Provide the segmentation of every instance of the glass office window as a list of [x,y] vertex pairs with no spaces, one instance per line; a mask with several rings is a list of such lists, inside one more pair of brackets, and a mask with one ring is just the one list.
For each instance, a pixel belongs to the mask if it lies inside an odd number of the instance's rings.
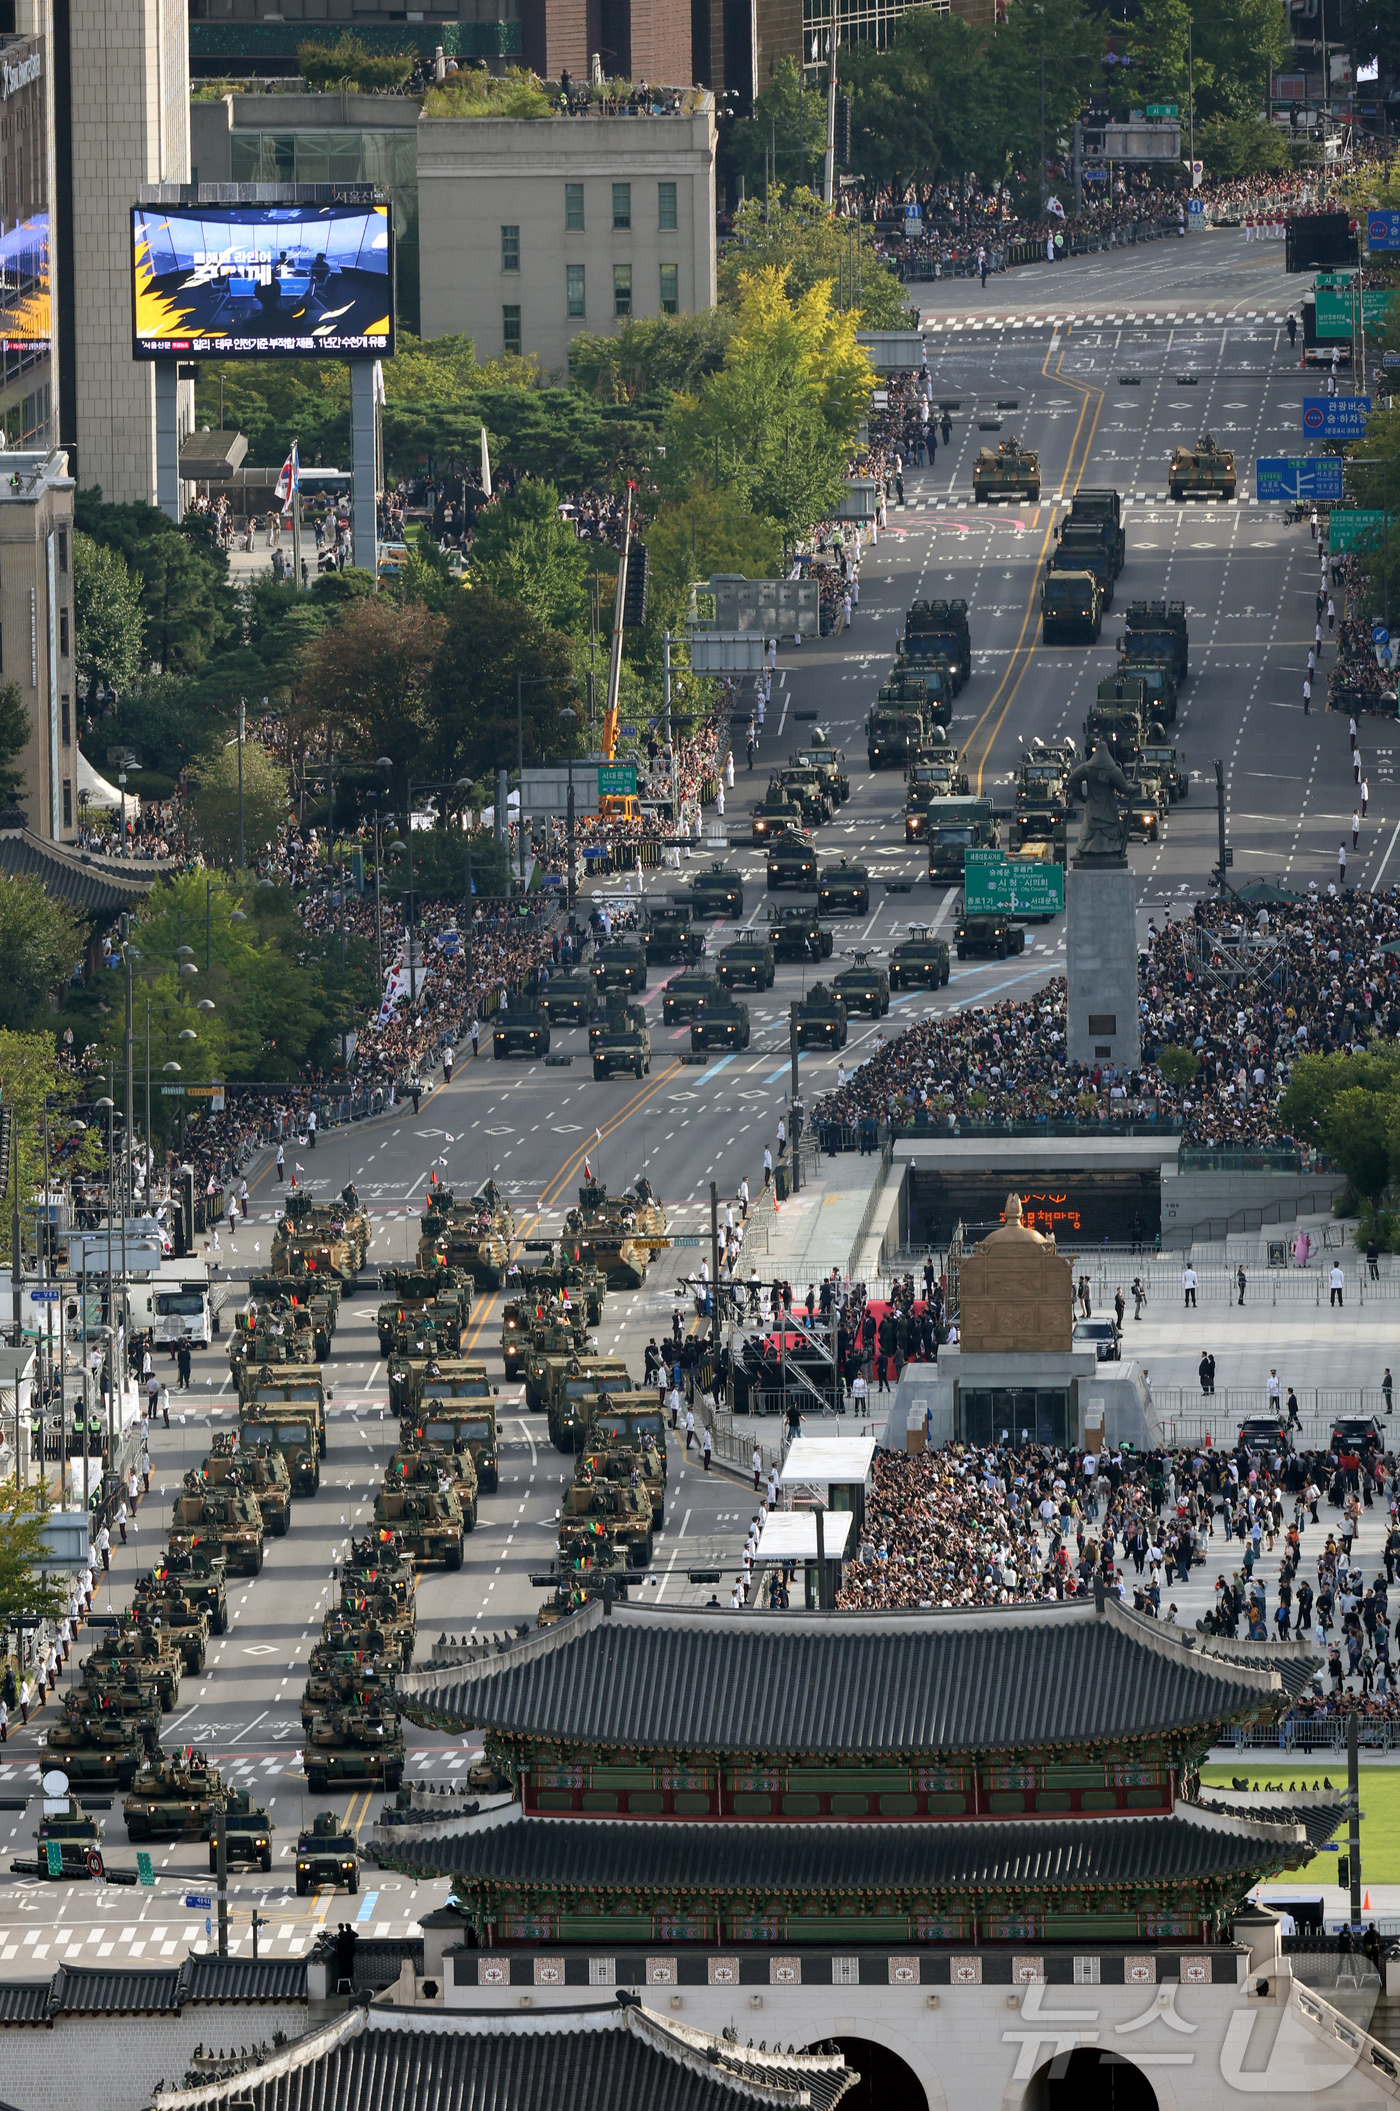
[[582,183],[569,182],[564,185],[565,195],[565,231],[582,231],[585,225],[584,216],[584,187]]
[[503,351],[508,354],[520,354],[522,350],[521,308],[518,304],[502,306],[502,337]]
[[677,184],[673,181],[665,181],[658,184],[658,226],[661,231],[673,231],[677,229]]
[[501,268],[504,273],[518,273],[520,269],[520,231],[518,225],[501,225]]
[[626,319],[632,316],[632,271],[630,265],[616,265],[613,272],[614,282],[614,314],[616,319]]
[[583,318],[586,314],[585,289],[585,267],[571,264],[566,267],[566,313],[569,318]]
[[660,309],[663,314],[674,315],[678,313],[678,265],[662,263],[660,267]]
[[612,184],[612,206],[614,231],[625,231],[631,229],[631,182],[623,182]]

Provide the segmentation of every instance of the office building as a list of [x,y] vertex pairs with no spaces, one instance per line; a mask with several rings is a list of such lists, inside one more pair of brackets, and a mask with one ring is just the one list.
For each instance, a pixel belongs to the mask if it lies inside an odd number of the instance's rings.
[[16,685],[30,720],[30,742],[15,767],[22,780],[19,801],[27,814],[30,833],[49,841],[72,840],[76,829],[76,743],[74,721],[74,634],[72,604],[72,529],[74,485],[62,450],[10,450],[0,457],[0,683]]
[[629,318],[701,311],[716,298],[714,98],[695,90],[681,115],[656,117],[564,117],[535,120],[424,118],[419,125],[418,172],[422,256],[430,261],[421,278],[423,333],[428,338],[459,332],[472,336],[483,359],[511,351],[535,355],[549,374],[566,372],[570,337],[579,331],[610,332]]
[[[298,46],[309,39],[333,43],[347,30],[372,52],[413,53],[430,62],[438,47],[461,63],[486,63],[494,73],[512,64],[526,63],[521,12],[532,0],[426,0],[420,10],[408,10],[367,0],[225,0],[188,0],[189,67],[194,77],[215,80],[298,75]],[[543,14],[545,0],[533,0]]]

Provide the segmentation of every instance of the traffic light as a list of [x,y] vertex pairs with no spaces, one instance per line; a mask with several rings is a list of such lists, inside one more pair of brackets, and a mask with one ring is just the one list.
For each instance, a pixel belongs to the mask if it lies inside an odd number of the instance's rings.
[[623,622],[625,627],[640,628],[646,624],[648,605],[648,552],[646,544],[634,542],[628,551],[627,570],[624,592]]
[[835,104],[834,139],[834,156],[836,164],[842,167],[849,167],[851,155],[851,98],[847,96],[838,94]]
[[1346,1855],[1338,1855],[1337,1878],[1338,1886],[1344,1890],[1350,1888],[1350,1857]]

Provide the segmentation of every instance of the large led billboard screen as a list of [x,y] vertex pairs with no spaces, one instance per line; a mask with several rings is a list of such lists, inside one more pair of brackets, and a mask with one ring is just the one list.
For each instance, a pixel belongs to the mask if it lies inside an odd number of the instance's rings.
[[6,350],[24,348],[40,352],[48,350],[51,336],[51,298],[48,212],[42,210],[0,236],[0,347]]
[[382,356],[394,351],[392,230],[389,205],[334,204],[322,206],[133,207],[134,352],[137,358]]

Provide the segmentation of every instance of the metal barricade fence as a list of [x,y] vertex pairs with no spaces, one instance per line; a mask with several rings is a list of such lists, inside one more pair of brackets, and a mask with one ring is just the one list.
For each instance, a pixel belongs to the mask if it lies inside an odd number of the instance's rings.
[[[1320,1306],[1330,1301],[1330,1275],[1333,1259],[1342,1266],[1342,1307],[1400,1301],[1400,1274],[1383,1274],[1372,1280],[1362,1256],[1337,1251],[1318,1266],[1256,1268],[1245,1262],[1244,1306],[1300,1304]],[[1140,1278],[1146,1291],[1148,1309],[1158,1306],[1186,1309],[1183,1273],[1188,1262],[1127,1257],[1109,1267],[1089,1253],[1081,1257],[1064,1248],[1076,1274],[1089,1273],[1095,1310],[1108,1309],[1118,1289],[1130,1300],[1133,1277]],[[1210,1261],[1194,1267],[1196,1306],[1239,1304],[1238,1263]]]
[[[1202,1446],[1230,1449],[1238,1442],[1240,1426],[1246,1417],[1270,1415],[1274,1406],[1265,1387],[1231,1387],[1207,1396],[1188,1388],[1151,1387],[1154,1414],[1168,1449]],[[1371,1387],[1294,1389],[1301,1424],[1292,1432],[1295,1448],[1305,1451],[1327,1451],[1336,1418],[1374,1416],[1383,1423],[1389,1411],[1383,1390]],[[1284,1384],[1282,1401],[1285,1406],[1289,1388]]]

